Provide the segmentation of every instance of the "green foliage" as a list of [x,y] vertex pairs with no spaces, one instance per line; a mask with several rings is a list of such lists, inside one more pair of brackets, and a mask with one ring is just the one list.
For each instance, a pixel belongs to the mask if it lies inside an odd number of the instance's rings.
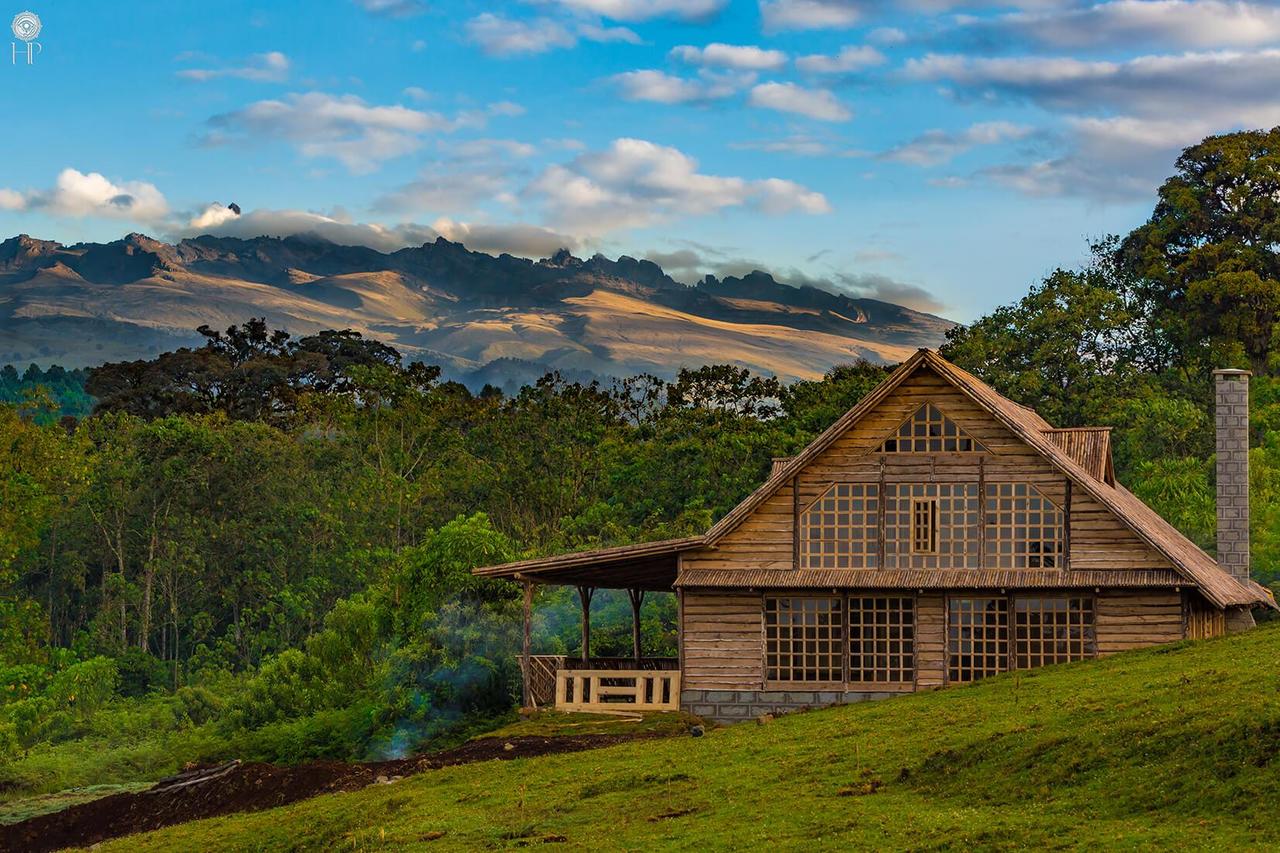
[[84,390],[89,371],[82,369],[66,370],[56,364],[43,371],[34,363],[20,373],[13,365],[4,365],[0,370],[0,404],[29,406],[33,398],[41,394],[46,395],[49,405],[42,408],[35,416],[38,423],[47,424],[66,418],[81,418],[89,414],[94,404],[93,398]]
[[1272,368],[1277,319],[1280,313],[1280,157],[1280,128],[1213,136],[1185,150],[1176,162],[1177,173],[1163,184],[1151,219],[1124,239],[1116,258],[1136,281],[1135,291],[1165,347],[1167,363],[1188,373],[1216,366],[1251,366],[1260,371]]

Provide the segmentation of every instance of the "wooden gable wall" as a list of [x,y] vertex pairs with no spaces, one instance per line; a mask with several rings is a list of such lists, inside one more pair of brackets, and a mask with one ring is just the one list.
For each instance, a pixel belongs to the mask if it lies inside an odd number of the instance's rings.
[[[878,482],[882,455],[875,452],[883,440],[925,403],[932,402],[968,434],[986,447],[985,474],[987,482],[1014,481],[1031,483],[1060,507],[1065,506],[1066,478],[998,421],[926,366],[920,368],[799,474],[799,502],[804,508],[834,482]],[[682,557],[682,567],[692,569],[788,569],[793,567],[793,496],[791,483],[785,484],[737,528],[723,538],[716,547],[687,552]],[[1081,489],[1072,489],[1070,568],[1075,569],[1169,569],[1173,566],[1109,511]],[[884,454],[887,482],[977,482],[978,454]]]

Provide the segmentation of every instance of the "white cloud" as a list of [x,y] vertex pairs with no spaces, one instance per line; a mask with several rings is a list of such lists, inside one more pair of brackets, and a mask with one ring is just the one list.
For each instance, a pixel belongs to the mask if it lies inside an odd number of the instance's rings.
[[846,46],[833,56],[817,54],[804,56],[797,59],[796,66],[802,71],[817,74],[845,74],[859,71],[886,63],[886,57],[875,47],[864,45],[860,46]]
[[432,223],[433,229],[448,240],[465,244],[471,250],[499,254],[504,253],[533,258],[548,257],[561,248],[575,249],[583,245],[580,239],[544,227],[522,223],[510,224],[488,224],[460,222],[441,217]]
[[806,134],[794,134],[780,139],[735,142],[729,144],[732,148],[807,157],[864,157],[871,153],[865,150],[848,147],[839,141]]
[[666,17],[690,21],[705,21],[717,15],[727,4],[728,0],[553,0],[561,6],[572,11],[591,13],[616,20],[636,22]]
[[1273,82],[1280,77],[1280,49],[1266,49],[1253,52],[1226,51],[1143,56],[1120,62],[1048,57],[973,58],[968,56],[931,54],[906,62],[905,73],[913,79],[948,81],[959,94],[975,97],[1001,96],[1028,99],[1048,109],[1087,113],[1103,110],[1117,110],[1152,116],[1182,115],[1207,111],[1233,122],[1258,120],[1260,107],[1272,108],[1280,102],[1280,92]]
[[189,220],[188,227],[202,232],[209,229],[215,229],[236,218],[239,214],[228,206],[216,202],[208,205]]
[[357,4],[371,14],[395,18],[409,18],[423,13],[428,9],[428,4],[422,0],[354,0]]
[[482,13],[469,21],[466,26],[468,37],[490,56],[507,57],[544,53],[559,48],[571,48],[577,45],[580,38],[595,42],[641,44],[642,40],[635,32],[625,27],[607,27],[596,23],[579,22],[574,25],[549,18],[521,19],[508,18],[490,13]]
[[802,115],[822,121],[846,121],[852,118],[852,112],[829,91],[821,89],[808,89],[792,83],[767,82],[752,87],[749,99],[751,105],[774,110]]
[[1026,138],[1033,130],[1029,127],[1002,121],[976,123],[961,131],[930,130],[902,144],[881,153],[879,158],[919,166],[933,166],[948,162],[956,156],[975,147]]
[[769,213],[795,212],[822,213],[830,209],[824,196],[793,182],[779,179],[756,180],[699,173],[695,160],[677,149],[638,139],[616,139],[606,150],[583,153],[566,165],[549,167],[525,189],[525,195],[543,205],[551,221],[568,230],[586,234],[599,234],[618,229],[642,226],[684,215],[702,215],[732,207],[751,206]]
[[746,45],[732,45],[721,43],[711,43],[701,48],[690,45],[677,46],[670,51],[671,56],[687,63],[752,71],[778,70],[787,64],[787,55],[781,51]]
[[415,110],[401,105],[370,105],[355,95],[336,96],[318,92],[290,94],[286,98],[258,101],[242,109],[212,117],[207,122],[210,130],[201,140],[208,145],[231,144],[256,138],[290,141],[304,157],[333,157],[354,173],[370,172],[382,162],[413,152],[421,146],[423,134],[481,127],[494,115],[517,115],[523,108],[507,102],[493,104],[483,110],[470,110],[449,118],[438,113]]
[[431,95],[426,89],[416,86],[409,86],[402,90],[403,94],[410,99],[421,102],[430,99]]
[[1107,46],[1126,48],[1148,44],[1197,48],[1232,47],[1247,48],[1273,44],[1280,40],[1280,9],[1262,4],[1224,0],[1114,0],[1095,4],[1006,14],[993,19],[978,19],[964,22],[944,36],[990,44],[1031,43],[1060,48],[1097,48]]
[[0,189],[0,208],[12,210],[25,210],[38,209],[54,215],[79,218],[96,217],[123,219],[143,223],[155,223],[164,219],[169,209],[163,194],[151,183],[136,181],[113,182],[98,172],[83,173],[73,168],[66,168],[59,173],[52,189],[23,192],[11,189]]
[[582,38],[590,41],[602,43],[614,43],[641,44],[644,42],[639,35],[629,28],[619,26],[607,27],[596,24],[583,23],[578,25],[577,31]]
[[543,257],[562,247],[575,248],[581,244],[576,238],[537,226],[519,223],[509,224],[470,223],[441,218],[429,226],[415,223],[391,225],[353,222],[342,216],[307,211],[259,209],[238,215],[218,203],[208,207],[171,236],[175,239],[206,234],[247,239],[260,236],[286,237],[296,235],[315,235],[342,245],[360,245],[387,252],[432,241],[441,236],[453,241],[465,243],[468,249],[496,254],[506,252],[527,257]]
[[178,77],[201,82],[205,82],[220,78],[234,78],[262,82],[281,82],[287,79],[291,64],[287,56],[278,50],[249,57],[242,65],[213,68],[184,69],[176,72]]
[[542,53],[558,48],[568,48],[577,45],[577,37],[562,23],[548,19],[522,20],[502,17],[485,12],[470,20],[466,26],[468,35],[487,55],[504,57],[513,55]]
[[849,28],[861,22],[865,14],[873,6],[873,0],[760,0],[759,6],[765,30],[769,32],[788,30],[838,29]]
[[669,104],[705,102],[731,96],[739,89],[735,79],[703,75],[696,79],[682,78],[651,69],[626,72],[612,76],[609,80],[619,88],[624,98],[631,101],[644,101]]
[[880,27],[870,32],[867,36],[867,41],[873,44],[884,46],[893,46],[902,44],[907,41],[907,35],[903,30],[892,27]]
[[1012,162],[983,170],[977,175],[1034,195],[1077,195],[1103,200],[1149,198],[1161,179],[1167,175],[1180,149],[1210,134],[1250,127],[1270,127],[1280,124],[1280,93],[1273,81],[1280,78],[1280,50],[1267,49],[1250,52],[1222,51],[1136,57],[1122,62],[1033,57],[979,58],[951,55],[931,55],[906,63],[907,77],[944,82],[962,98],[1027,100],[1064,116],[1065,130],[1057,136],[1057,152],[1028,162]]

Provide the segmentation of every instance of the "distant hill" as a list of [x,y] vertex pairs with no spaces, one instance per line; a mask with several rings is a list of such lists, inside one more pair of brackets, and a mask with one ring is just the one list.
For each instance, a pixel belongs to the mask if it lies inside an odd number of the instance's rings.
[[386,254],[366,247],[338,245],[313,236],[244,239],[203,236],[170,244],[132,233],[117,242],[66,245],[21,235],[0,242],[0,364],[57,363],[67,368],[149,356],[200,340],[193,330],[203,323],[219,329],[257,315],[298,335],[328,328],[352,328],[397,347],[410,358],[441,364],[450,375],[508,379],[506,367],[523,376],[551,368],[597,375],[622,375],[646,371],[668,376],[682,367],[727,361],[787,379],[817,377],[834,364],[860,359],[896,363],[920,346],[936,346],[954,322],[889,303],[781,283],[758,270],[741,278],[708,276],[694,287],[675,281],[653,262],[627,257],[578,259],[565,250],[539,261],[474,252],[444,239]]

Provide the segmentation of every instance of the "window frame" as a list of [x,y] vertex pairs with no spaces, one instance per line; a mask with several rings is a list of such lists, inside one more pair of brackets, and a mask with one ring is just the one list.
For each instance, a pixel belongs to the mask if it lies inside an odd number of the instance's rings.
[[[1070,589],[1060,590],[1048,589],[1039,594],[1017,593],[992,595],[976,590],[944,594],[944,632],[945,636],[943,670],[945,684],[970,684],[1005,672],[1024,671],[1065,663],[1098,659],[1097,628],[1097,606],[1099,597],[1096,593]],[[1081,623],[1081,628],[1088,631],[1081,639],[1083,656],[1024,667],[1020,665],[1018,630],[1019,602],[1077,599],[1086,603],[1090,621]],[[959,600],[996,600],[1004,603],[1006,645],[1003,668],[988,674],[965,680],[958,680],[952,677],[952,659],[954,652],[951,628],[952,602]]]
[[[948,454],[959,454],[966,455],[989,452],[984,444],[971,436],[933,400],[928,400],[909,413],[876,447],[875,453],[888,455],[911,454],[937,455]],[[935,419],[929,416],[936,413],[939,417]],[[939,431],[935,434],[932,429],[936,426]],[[947,444],[955,444],[950,449]],[[923,412],[923,418],[917,419]],[[916,447],[921,443],[925,447]]]
[[[847,645],[847,620],[845,595],[823,595],[805,592],[779,592],[774,594],[764,594],[761,599],[762,631],[762,680],[765,685],[779,689],[803,689],[840,688],[846,683],[848,666]],[[834,625],[839,633],[838,638],[813,638],[812,642],[834,643],[840,650],[838,670],[840,676],[838,680],[801,680],[772,678],[774,670],[781,672],[784,668],[780,665],[770,667],[770,613],[769,600],[805,601],[820,600],[835,602],[839,605],[839,618]],[[789,649],[785,654],[790,658],[794,658],[795,652]],[[780,649],[772,654],[776,657],[781,657],[782,653]],[[796,668],[788,664],[787,671],[794,672]],[[786,640],[790,643],[797,642],[793,636]],[[806,642],[808,638],[800,637],[800,643]],[[774,637],[778,642],[782,641],[780,637]],[[802,648],[801,655],[805,654]]]
[[[918,597],[915,593],[901,590],[843,590],[835,594],[822,594],[805,590],[780,590],[761,593],[761,686],[767,690],[834,690],[846,692],[871,692],[880,693],[911,692],[915,690],[919,671],[918,646]],[[840,609],[839,671],[840,681],[827,681],[779,680],[771,677],[772,671],[780,668],[770,666],[770,599],[812,600],[817,599],[838,602]],[[910,621],[910,678],[898,681],[862,681],[853,679],[852,662],[853,623],[852,602],[860,599],[877,599],[905,601],[909,603]]]
[[[939,516],[938,497],[911,497],[911,525],[910,554],[915,555],[936,555],[940,552],[938,548],[939,534]],[[924,535],[920,535],[923,529]]]

